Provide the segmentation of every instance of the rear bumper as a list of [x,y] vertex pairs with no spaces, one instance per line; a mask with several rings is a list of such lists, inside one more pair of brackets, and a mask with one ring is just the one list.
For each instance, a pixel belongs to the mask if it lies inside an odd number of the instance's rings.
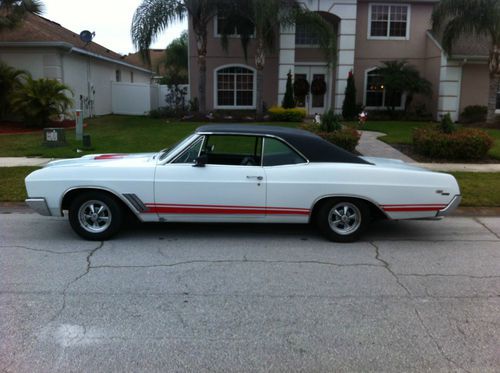
[[51,213],[46,201],[45,198],[29,198],[25,200],[25,201],[28,206],[38,213],[45,216],[51,216]]
[[461,195],[455,195],[455,196],[445,209],[438,211],[437,215],[435,216],[440,217],[450,215],[460,204],[462,198]]

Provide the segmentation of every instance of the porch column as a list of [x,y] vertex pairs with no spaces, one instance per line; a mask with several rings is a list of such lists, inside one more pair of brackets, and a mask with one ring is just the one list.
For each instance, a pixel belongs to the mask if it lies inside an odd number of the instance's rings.
[[443,116],[449,113],[453,121],[457,121],[459,118],[461,85],[462,75],[462,66],[460,62],[454,61],[450,61],[444,52],[442,52],[441,59],[439,90],[439,95],[437,115],[437,120],[441,120]]
[[278,77],[278,90],[277,105],[280,106],[284,97],[286,90],[287,75],[290,70],[292,74],[294,74],[295,54],[295,26],[285,27],[282,26],[280,32],[279,66]]
[[335,4],[329,10],[329,12],[336,15],[341,18],[339,25],[338,38],[337,63],[335,67],[335,96],[333,102],[335,113],[341,113],[345,94],[349,72],[354,69],[355,50],[356,28],[357,6],[355,0],[346,0],[339,4]]

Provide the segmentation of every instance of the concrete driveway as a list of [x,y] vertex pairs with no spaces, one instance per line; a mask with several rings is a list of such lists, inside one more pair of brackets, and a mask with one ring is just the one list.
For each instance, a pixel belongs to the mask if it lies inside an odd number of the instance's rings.
[[308,226],[216,225],[157,225],[132,227],[114,240],[102,243],[82,241],[73,234],[66,220],[21,213],[0,214],[0,370],[8,372],[129,371],[308,371],[312,372],[353,371],[500,371],[500,218],[451,218],[435,222],[381,222],[374,225],[361,243],[345,245],[326,242]]

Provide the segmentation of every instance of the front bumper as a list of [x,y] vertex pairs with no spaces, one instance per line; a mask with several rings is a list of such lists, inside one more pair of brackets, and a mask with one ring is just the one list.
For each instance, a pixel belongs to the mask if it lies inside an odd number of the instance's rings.
[[461,195],[455,195],[455,196],[445,209],[438,211],[437,215],[435,216],[440,217],[449,215],[459,206],[462,199]]
[[51,216],[51,213],[46,201],[45,198],[27,198],[25,201],[28,206],[38,213],[44,216]]

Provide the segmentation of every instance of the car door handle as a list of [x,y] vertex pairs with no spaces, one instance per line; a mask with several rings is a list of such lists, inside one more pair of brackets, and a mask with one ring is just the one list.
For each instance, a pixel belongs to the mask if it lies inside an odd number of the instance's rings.
[[256,179],[260,181],[261,180],[263,180],[263,177],[261,176],[248,176],[245,178],[250,179]]

